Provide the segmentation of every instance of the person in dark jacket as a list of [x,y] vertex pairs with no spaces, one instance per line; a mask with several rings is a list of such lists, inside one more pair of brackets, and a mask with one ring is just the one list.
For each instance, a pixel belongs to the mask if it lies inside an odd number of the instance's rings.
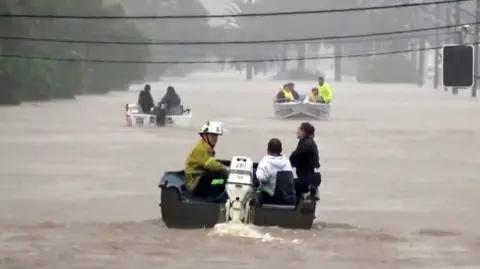
[[152,109],[154,106],[154,101],[150,91],[151,88],[149,84],[147,84],[144,86],[144,90],[140,91],[138,99],[138,103],[144,113],[150,113]]
[[298,93],[295,89],[295,84],[293,83],[289,83],[288,86],[290,89],[290,90],[292,93],[295,101],[299,101],[300,99],[300,97]]
[[[166,111],[170,111],[171,109],[175,107],[179,107],[181,104],[181,100],[179,96],[176,92],[174,88],[175,87],[169,86],[167,87],[167,91],[163,98],[161,99],[160,103],[161,103],[165,104],[166,108]],[[179,112],[182,113],[183,111]]]
[[296,173],[298,178],[295,183],[297,198],[301,197],[304,194],[310,192],[310,197],[313,199],[318,200],[318,188],[321,182],[321,175],[319,170],[320,166],[320,160],[316,143],[314,140],[315,130],[314,126],[307,122],[302,122],[297,131],[297,138],[299,139],[297,147],[292,153],[290,157],[291,166],[296,168]]

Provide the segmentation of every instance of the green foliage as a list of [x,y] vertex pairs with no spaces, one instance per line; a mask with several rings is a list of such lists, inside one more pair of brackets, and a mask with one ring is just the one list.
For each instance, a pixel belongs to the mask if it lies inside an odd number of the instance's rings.
[[377,56],[372,59],[365,59],[359,66],[357,73],[357,81],[363,83],[398,83],[417,84],[417,69],[415,63],[402,55],[388,55],[386,56]]
[[[146,64],[104,64],[81,61],[85,59],[121,60],[141,61],[150,59],[150,49],[139,46],[132,47],[117,45],[76,44],[48,42],[33,42],[0,40],[0,50],[2,54],[74,59],[77,61],[60,61],[14,58],[0,58],[0,79],[2,83],[2,88],[0,92],[0,104],[15,105],[23,101],[32,101],[65,98],[74,98],[77,94],[94,93],[105,93],[111,90],[127,90],[130,84],[143,81],[146,70]],[[105,21],[91,20],[19,19],[6,18],[0,21],[0,31],[8,36],[61,38],[99,40],[127,35],[133,39],[139,41],[146,39],[133,22],[124,20],[109,20]],[[53,0],[32,1],[24,0],[8,0],[0,4],[0,11],[18,14],[59,14],[121,16],[126,12],[120,4],[104,5],[103,0],[67,0],[63,1]]]

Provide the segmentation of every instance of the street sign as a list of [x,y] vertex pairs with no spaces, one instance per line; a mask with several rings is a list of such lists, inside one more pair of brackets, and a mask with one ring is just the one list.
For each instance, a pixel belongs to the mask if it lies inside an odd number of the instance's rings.
[[443,86],[448,87],[464,88],[471,87],[474,83],[474,45],[446,45],[442,47],[443,61]]

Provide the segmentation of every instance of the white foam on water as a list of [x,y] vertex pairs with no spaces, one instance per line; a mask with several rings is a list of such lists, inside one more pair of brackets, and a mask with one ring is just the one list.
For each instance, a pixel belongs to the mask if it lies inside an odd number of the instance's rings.
[[[250,238],[259,240],[263,242],[288,242],[288,240],[279,237],[275,237],[268,233],[263,233],[258,230],[255,226],[241,223],[220,223],[215,226],[209,234],[209,235],[214,236],[228,236],[237,237]],[[302,243],[301,240],[294,239],[289,242],[294,244],[298,244]]]

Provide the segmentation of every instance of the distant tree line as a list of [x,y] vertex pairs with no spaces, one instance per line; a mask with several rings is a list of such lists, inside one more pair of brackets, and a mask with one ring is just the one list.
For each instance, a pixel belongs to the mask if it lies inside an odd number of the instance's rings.
[[[140,61],[171,61],[216,59],[245,73],[248,80],[258,74],[274,68],[283,72],[287,71],[286,62],[277,60],[288,58],[287,51],[296,50],[296,57],[303,58],[310,52],[316,52],[321,45],[328,47],[338,46],[345,55],[360,51],[367,52],[375,48],[390,50],[406,49],[417,43],[418,39],[404,39],[399,41],[367,39],[361,42],[318,41],[275,44],[222,45],[204,46],[142,46],[13,41],[1,39],[0,44],[0,54],[77,59],[79,61],[54,61],[0,57],[0,104],[19,104],[23,101],[31,101],[70,98],[83,94],[96,94],[127,90],[131,84],[157,79],[167,72],[182,76],[199,67],[194,65],[126,64],[96,63],[82,60],[89,59]],[[282,39],[354,34],[369,32],[389,31],[419,27],[431,27],[434,23],[422,20],[422,10],[418,8],[375,12],[332,13],[293,16],[237,18],[227,21],[224,25],[213,27],[209,24],[209,19],[183,20],[83,20],[0,18],[0,32],[6,36],[119,41],[176,40],[190,41]],[[208,15],[207,9],[197,0],[188,1],[180,0],[157,1],[113,0],[5,0],[0,2],[0,13],[27,14],[45,14],[115,16],[156,14],[161,15]],[[345,1],[231,0],[225,10],[231,14],[240,13],[273,12],[328,9],[363,6],[362,0]],[[375,77],[393,77],[399,66],[416,68],[408,55],[398,55],[388,60],[379,60],[378,67],[374,59],[364,59],[368,64],[368,68],[358,73],[362,81],[375,81]],[[299,60],[295,69],[296,73],[311,77],[304,60]],[[242,64],[242,59],[264,59],[269,61]],[[392,0],[378,0],[378,5],[397,3]],[[409,80],[416,80],[413,72]]]
[[[81,94],[105,93],[111,90],[126,90],[131,83],[143,81],[146,69],[145,65],[118,65],[82,62],[83,58],[93,58],[100,55],[127,55],[138,60],[149,60],[150,54],[148,50],[140,49],[124,46],[103,47],[99,45],[73,44],[42,42],[22,42],[7,40],[0,40],[0,50],[2,54],[10,55],[41,56],[59,58],[71,58],[80,60],[70,62],[0,57],[0,104],[18,104],[24,101],[32,101],[74,97]],[[80,38],[85,35],[113,36],[126,33],[137,40],[144,40],[145,36],[137,28],[134,22],[123,20],[95,22],[87,20],[21,19],[13,18],[2,18],[0,24],[0,31],[3,35],[23,37],[63,37]],[[120,4],[106,5],[103,1],[85,0],[81,1],[71,0],[58,1],[54,0],[31,1],[17,0],[0,1],[0,13],[29,14],[69,14],[110,15],[121,16],[126,13]]]

